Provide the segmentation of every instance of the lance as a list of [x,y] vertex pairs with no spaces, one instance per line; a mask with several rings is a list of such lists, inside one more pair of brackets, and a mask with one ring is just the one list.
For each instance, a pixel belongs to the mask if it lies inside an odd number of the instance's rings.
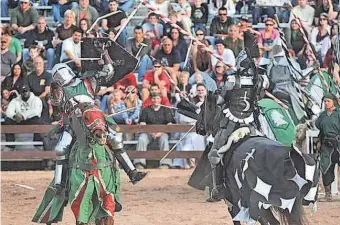
[[167,16],[159,12],[157,8],[153,7],[148,1],[142,0],[141,3],[147,7],[150,11],[152,11],[160,16],[160,17],[164,22],[169,24],[171,26],[178,29],[183,35],[190,39],[194,41],[199,45],[203,46],[205,50],[219,61],[220,61],[230,68],[236,71],[236,70],[233,65],[230,64],[224,61],[223,57],[214,53],[213,51],[198,39],[188,32],[176,24],[171,21]]
[[265,89],[265,94],[270,98],[273,100],[285,109],[287,110],[290,108],[280,100],[266,90]]
[[110,114],[105,117],[112,117],[120,114],[128,111],[136,109],[138,107],[132,107],[127,109],[111,114]]
[[79,60],[84,61],[88,61],[101,60],[101,58],[77,58],[75,59],[70,60],[64,63],[66,63],[67,64],[73,62],[73,61],[78,59]]

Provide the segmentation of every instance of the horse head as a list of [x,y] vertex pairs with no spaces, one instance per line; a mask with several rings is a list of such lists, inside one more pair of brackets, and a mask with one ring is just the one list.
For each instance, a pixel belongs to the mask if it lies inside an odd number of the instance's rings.
[[106,142],[107,137],[108,133],[108,124],[105,118],[104,114],[97,106],[93,105],[87,105],[81,107],[82,113],[82,119],[86,127],[88,132],[95,142],[103,146]]

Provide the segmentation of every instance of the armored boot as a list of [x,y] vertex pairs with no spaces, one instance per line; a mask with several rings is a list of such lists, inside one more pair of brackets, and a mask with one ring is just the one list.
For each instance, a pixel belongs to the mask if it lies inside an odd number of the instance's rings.
[[332,200],[331,185],[328,185],[324,187],[325,189],[325,197],[326,201],[331,202]]
[[223,183],[223,168],[221,164],[219,164],[213,169],[212,174],[213,187],[211,191],[211,199],[215,200],[213,201],[218,201],[222,199],[224,199],[224,188],[225,190]]
[[121,166],[126,173],[129,177],[132,184],[136,184],[136,183],[144,178],[147,174],[147,172],[143,172],[137,171],[130,159],[126,152],[122,148],[121,150],[115,151],[115,156]]

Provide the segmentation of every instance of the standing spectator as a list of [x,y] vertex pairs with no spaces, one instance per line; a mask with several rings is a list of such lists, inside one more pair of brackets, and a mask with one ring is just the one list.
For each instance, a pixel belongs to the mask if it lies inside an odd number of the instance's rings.
[[37,96],[42,100],[43,108],[42,112],[41,119],[43,123],[49,123],[50,121],[49,112],[48,99],[48,95],[50,92],[51,78],[51,74],[46,71],[44,67],[44,62],[43,57],[39,56],[34,59],[34,63],[35,71],[30,75],[26,77],[26,83],[35,96]]
[[[171,110],[169,108],[161,106],[161,98],[159,93],[152,93],[152,105],[147,107],[142,110],[140,118],[140,125],[160,124],[167,125],[172,124],[174,120]],[[159,133],[142,133],[139,138],[136,151],[147,151],[148,144],[155,140],[159,141],[159,149],[162,151],[169,151],[169,137],[167,133],[157,132]],[[160,168],[165,169],[169,169],[171,166],[171,159],[165,159],[160,162]],[[146,165],[146,159],[135,159],[134,164],[139,168],[144,168]]]
[[192,55],[193,64],[194,72],[210,72],[211,68],[211,57],[210,53],[204,48],[210,46],[210,42],[209,41],[205,39],[205,30],[199,28],[199,29],[196,30],[196,36],[199,41],[205,45],[205,46],[200,45],[194,42],[192,50],[193,50]]
[[165,38],[162,43],[162,47],[156,54],[155,58],[159,60],[160,60],[162,66],[170,73],[171,77],[174,82],[174,85],[176,85],[177,79],[177,75],[180,67],[181,57],[180,59],[180,54],[177,50],[173,48],[173,44],[170,38]]
[[[34,95],[30,90],[28,86],[24,85],[20,89],[20,96],[17,97],[10,102],[6,111],[6,118],[4,124],[7,125],[37,125],[41,124],[40,118],[42,111],[42,104],[41,99]],[[6,133],[5,136],[6,142],[14,142],[15,138],[14,134]],[[42,141],[41,134],[35,133],[33,137],[33,141]],[[4,152],[13,151],[15,150],[15,146],[11,145],[12,146],[6,146],[3,150]]]
[[[160,95],[161,99],[161,104],[167,106],[171,106],[170,102],[167,96],[161,96],[160,86],[159,88],[158,84],[152,84],[149,89],[149,91],[150,95],[148,96],[152,96],[154,92],[155,93],[158,93]],[[143,109],[151,105],[152,105],[152,98],[150,97],[144,101],[143,102],[142,109]]]
[[89,5],[89,0],[79,0],[79,4],[78,7],[73,8],[72,10],[75,14],[76,25],[77,24],[79,24],[80,20],[84,18],[87,18],[90,22],[91,26],[99,16],[98,12],[97,11],[93,6]]
[[32,8],[31,4],[29,0],[20,0],[20,6],[16,7],[12,12],[11,15],[11,19],[10,23],[12,28],[17,32],[18,32],[20,37],[23,38],[30,38],[24,34],[28,31],[35,29],[35,26],[39,15],[38,14],[37,10],[33,7]]
[[[20,87],[24,84],[23,70],[20,64],[19,63],[15,63],[17,64],[14,64],[11,70],[11,75],[6,77],[2,82],[1,85],[1,90],[7,90],[10,92],[14,91],[13,90],[17,91],[18,94],[20,90],[19,91]],[[12,97],[13,96],[10,96],[10,100]]]
[[[140,113],[142,108],[142,101],[139,99],[138,94],[138,90],[136,87],[132,86],[128,86],[125,91],[125,94],[126,96],[124,101],[127,109],[131,109],[127,112],[128,116],[128,118],[126,122],[126,124],[130,125],[133,124],[138,124],[139,120]],[[132,108],[136,107],[133,110]]]
[[340,151],[340,111],[337,97],[332,94],[326,94],[323,99],[325,107],[325,111],[321,113],[315,124],[320,131],[319,135],[321,140],[321,146],[320,150],[321,152],[320,163],[320,167],[322,174],[322,179],[326,194],[326,201],[332,201],[331,185],[335,178],[334,169],[336,164],[340,165],[339,155]]
[[232,20],[228,15],[227,9],[225,7],[221,7],[218,11],[218,17],[215,17],[212,21],[211,25],[210,26],[210,35],[215,37],[216,38],[223,38],[227,36],[229,26],[233,24],[233,22]]
[[[222,40],[221,39],[217,39],[215,42],[216,50],[213,51],[213,53],[218,55],[222,57],[224,61],[232,66],[235,66],[235,57],[232,51],[232,50],[225,48],[225,47]],[[215,57],[211,57],[211,61],[212,69],[215,70],[215,67],[218,61]],[[230,69],[232,68],[228,68],[228,70]]]
[[76,1],[72,0],[49,0],[48,3],[48,4],[52,6],[52,7],[54,22],[56,22],[57,27],[62,24],[62,16],[60,15],[64,15],[64,20],[66,20],[66,11],[73,9],[78,7],[78,3]]
[[152,44],[151,40],[148,39],[143,36],[143,28],[140,26],[136,26],[134,30],[134,38],[132,38],[127,41],[126,50],[132,54],[134,56],[140,60],[139,62],[138,77],[143,77],[146,71],[146,69],[151,67],[151,63],[152,63],[151,59],[149,55],[151,52],[152,48]]
[[16,57],[13,53],[9,51],[8,46],[9,48],[9,41],[8,37],[4,36],[2,36],[1,39],[1,81],[7,76],[10,74],[12,66],[16,63]]
[[65,62],[73,59],[73,63],[68,65],[73,69],[78,71],[81,67],[81,61],[78,59],[81,58],[81,42],[80,44],[81,38],[81,30],[78,28],[74,30],[72,37],[69,38],[63,41],[62,50],[60,60],[61,62]]
[[37,25],[35,29],[30,31],[28,34],[30,38],[26,39],[24,46],[24,58],[23,56],[24,61],[28,59],[29,57],[29,49],[28,51],[29,46],[33,44],[35,42],[37,42],[39,47],[43,49],[47,59],[47,70],[51,70],[54,64],[54,49],[52,43],[53,38],[54,34],[47,26],[45,18],[41,15],[38,19]]
[[109,98],[108,100],[109,102],[109,114],[111,114],[120,113],[112,117],[117,124],[126,124],[128,117],[128,115],[126,111],[126,107],[125,103],[122,99],[122,94],[121,90],[117,89],[115,89],[112,94]]
[[153,65],[153,70],[150,71],[145,74],[142,87],[142,98],[143,102],[147,100],[150,95],[150,91],[149,93],[150,88],[153,84],[157,84],[160,89],[160,93],[162,97],[167,97],[167,93],[170,92],[170,87],[171,85],[169,80],[164,69],[159,60],[154,60]]
[[174,28],[172,28],[171,31],[170,40],[171,38],[174,48],[175,49],[180,53],[181,63],[180,68],[183,69],[184,65],[184,63],[186,59],[188,48],[188,46],[182,35],[179,30],[180,29]]
[[325,58],[325,56],[328,50],[331,46],[330,29],[331,28],[329,25],[328,19],[328,15],[326,13],[322,13],[320,16],[319,22],[318,26],[313,28],[312,30],[311,37],[311,44],[313,44],[315,48],[317,54],[316,56],[320,64],[321,65],[322,65]]
[[[260,49],[263,53],[263,57],[266,58],[268,58],[272,48],[274,46],[275,42],[276,39],[280,37],[278,30],[277,30],[273,27],[276,25],[275,21],[271,18],[267,18],[265,21],[265,29],[260,31],[260,35],[258,37],[258,45]],[[304,1],[306,0],[301,0]]]
[[12,36],[12,34],[11,29],[9,25],[6,25],[2,27],[2,36],[6,37],[9,42],[10,43],[8,48],[10,52],[11,52],[16,56],[17,60],[17,62],[21,61],[22,57],[22,49],[21,42],[16,38]]
[[[290,21],[295,18],[295,19],[299,18],[303,28],[305,29],[309,37],[309,35],[310,35],[314,19],[314,15],[315,11],[313,7],[312,7],[307,4],[307,0],[299,0],[298,3],[298,5],[293,8],[290,17]],[[294,17],[296,16],[297,18]]]
[[197,31],[198,27],[199,28],[205,29],[206,23],[207,25],[209,13],[208,6],[206,3],[202,3],[202,0],[194,0],[194,5],[193,3],[192,8],[191,19],[194,26],[194,30]]
[[290,44],[296,56],[303,54],[303,52],[302,51],[305,44],[304,38],[303,34],[300,29],[300,25],[298,23],[294,18],[291,22],[291,27]]
[[[118,9],[118,0],[110,0],[109,3],[109,11],[106,13],[116,12],[116,13],[102,20],[102,27],[104,31],[108,33],[109,29],[113,29],[117,32],[119,31],[126,21],[126,15],[124,11]],[[125,27],[124,30],[123,30],[118,38],[118,43],[120,44],[124,47],[126,46],[127,34]]]
[[235,57],[237,57],[240,51],[241,52],[244,48],[244,42],[243,40],[239,38],[239,31],[237,26],[235,25],[231,25],[228,29],[228,37],[226,37],[223,41],[224,44],[226,48],[231,49],[233,52]]

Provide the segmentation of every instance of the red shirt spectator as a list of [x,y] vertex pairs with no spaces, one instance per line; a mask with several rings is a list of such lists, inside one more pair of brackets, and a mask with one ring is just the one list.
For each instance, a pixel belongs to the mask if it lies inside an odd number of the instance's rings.
[[138,84],[136,79],[136,75],[135,77],[134,73],[129,73],[129,74],[125,76],[120,80],[116,83],[114,84],[114,88],[116,89],[118,88],[124,91],[125,91],[125,89],[129,86],[133,86],[137,88],[138,88]]

